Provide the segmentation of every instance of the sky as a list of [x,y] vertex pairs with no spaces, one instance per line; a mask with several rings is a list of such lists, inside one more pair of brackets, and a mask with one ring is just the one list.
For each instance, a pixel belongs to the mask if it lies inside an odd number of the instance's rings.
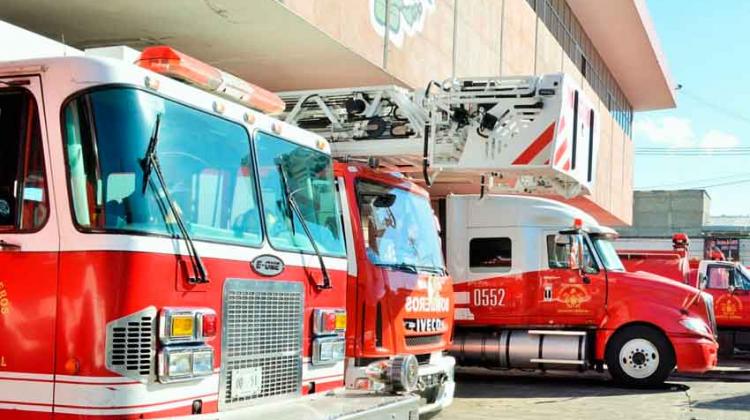
[[[711,215],[750,215],[750,152],[738,156],[736,147],[750,147],[750,31],[750,0],[646,0],[674,83],[683,85],[677,92],[677,109],[636,113],[634,118],[633,139],[636,150],[655,147],[679,150],[689,148],[697,154],[693,156],[649,156],[635,154],[635,189],[679,189],[706,186],[711,198]],[[732,148],[721,153],[721,148]]]

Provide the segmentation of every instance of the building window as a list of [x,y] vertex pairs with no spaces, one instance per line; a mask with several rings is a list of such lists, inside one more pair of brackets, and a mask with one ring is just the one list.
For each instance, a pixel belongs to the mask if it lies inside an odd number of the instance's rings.
[[580,70],[583,76],[601,99],[614,118],[628,136],[632,134],[632,119],[633,110],[619,86],[601,58],[565,0],[527,0],[530,6],[536,11],[537,15],[556,39],[568,56]]
[[506,237],[499,238],[475,238],[470,240],[470,270],[477,273],[494,272],[507,272],[511,270],[512,260],[512,246],[511,239]]

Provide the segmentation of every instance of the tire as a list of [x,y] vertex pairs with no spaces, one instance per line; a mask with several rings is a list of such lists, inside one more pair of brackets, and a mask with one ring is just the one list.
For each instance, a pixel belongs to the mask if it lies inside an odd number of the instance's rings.
[[651,388],[661,385],[675,368],[676,362],[674,351],[669,341],[661,331],[645,326],[629,326],[619,331],[611,338],[606,351],[605,357],[609,371],[615,382],[626,387],[643,388]]

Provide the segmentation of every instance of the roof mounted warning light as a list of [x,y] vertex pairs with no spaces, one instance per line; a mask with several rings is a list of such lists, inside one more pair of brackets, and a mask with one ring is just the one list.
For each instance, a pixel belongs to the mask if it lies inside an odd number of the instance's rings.
[[136,63],[139,66],[163,75],[183,81],[202,89],[213,93],[268,114],[275,114],[283,112],[285,108],[285,103],[279,96],[254,84],[245,81],[167,46],[155,46],[144,49]]

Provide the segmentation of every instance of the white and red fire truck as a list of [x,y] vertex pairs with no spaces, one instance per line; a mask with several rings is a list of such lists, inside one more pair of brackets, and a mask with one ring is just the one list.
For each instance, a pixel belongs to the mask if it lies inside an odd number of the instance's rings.
[[[84,56],[45,58],[0,62],[0,333],[0,418],[143,418],[212,413],[210,417],[327,418],[415,418],[417,397],[344,389],[347,288],[346,244],[328,142],[321,137],[263,114],[284,108],[277,96],[171,49],[162,47],[145,50],[135,65],[118,60]],[[370,369],[370,379],[406,389],[417,385],[418,359],[404,354]]]
[[507,368],[602,368],[606,362],[614,378],[628,385],[652,385],[663,381],[676,365],[679,370],[704,372],[716,364],[716,347],[710,298],[698,290],[649,276],[625,274],[609,242],[616,234],[581,211],[556,201],[514,196],[492,196],[487,193],[500,191],[553,196],[559,200],[590,192],[595,171],[598,139],[598,114],[577,85],[566,75],[554,74],[536,77],[466,78],[431,83],[424,91],[411,91],[395,86],[381,86],[286,92],[279,94],[287,103],[285,120],[329,138],[334,157],[367,160],[371,165],[413,176],[429,186],[438,213],[446,227],[445,252],[456,289],[456,328],[452,352],[460,364]]

